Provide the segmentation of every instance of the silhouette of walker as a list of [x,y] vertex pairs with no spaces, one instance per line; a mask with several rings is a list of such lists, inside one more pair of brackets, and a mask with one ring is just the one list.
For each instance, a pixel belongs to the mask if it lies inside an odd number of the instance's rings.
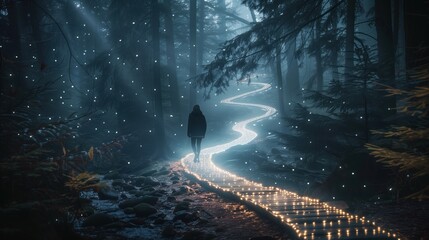
[[194,154],[194,162],[199,162],[199,158],[201,147],[201,142],[203,137],[204,139],[205,135],[207,126],[205,117],[201,111],[199,105],[194,105],[193,110],[189,115],[188,122],[188,127],[187,134],[191,139],[191,143]]

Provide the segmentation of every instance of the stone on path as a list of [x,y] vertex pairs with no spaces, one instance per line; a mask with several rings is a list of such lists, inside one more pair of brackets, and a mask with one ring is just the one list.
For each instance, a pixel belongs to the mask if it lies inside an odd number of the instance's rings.
[[125,200],[118,204],[121,209],[133,207],[141,203],[145,203],[153,205],[157,203],[158,199],[157,197],[150,196],[146,196],[144,197],[129,199]]
[[175,213],[183,210],[189,210],[190,204],[190,202],[186,201],[182,201],[184,202],[179,202],[175,207],[174,211]]
[[83,223],[82,226],[86,227],[91,226],[97,227],[105,225],[116,221],[116,219],[112,216],[106,213],[96,213],[86,218]]
[[119,196],[119,192],[113,190],[108,187],[104,187],[106,188],[101,188],[99,192],[98,190],[98,196],[100,200],[118,200]]
[[134,211],[136,215],[136,216],[141,217],[146,217],[151,215],[157,213],[157,211],[152,205],[145,203],[141,203],[135,206],[134,207]]

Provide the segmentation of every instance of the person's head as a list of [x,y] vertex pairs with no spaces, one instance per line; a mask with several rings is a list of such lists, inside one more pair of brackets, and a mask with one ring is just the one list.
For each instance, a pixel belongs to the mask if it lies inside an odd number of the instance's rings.
[[200,106],[198,105],[194,105],[193,110],[194,111],[201,111],[200,108]]

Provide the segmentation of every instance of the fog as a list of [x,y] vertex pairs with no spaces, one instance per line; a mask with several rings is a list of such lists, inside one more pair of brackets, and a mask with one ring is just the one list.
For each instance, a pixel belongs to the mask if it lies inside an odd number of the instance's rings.
[[[153,0],[149,1],[93,0],[54,1],[50,0],[0,0],[1,156],[2,192],[2,206],[51,199],[70,194],[70,199],[76,199],[88,189],[100,190],[92,181],[99,182],[113,172],[125,178],[155,167],[160,172],[161,165],[173,172],[167,165],[181,163],[182,171],[208,181],[212,174],[206,166],[216,165],[215,171],[226,171],[261,185],[281,188],[324,201],[346,202],[353,209],[364,203],[399,202],[404,199],[426,199],[428,195],[427,142],[427,10],[427,6],[421,1],[393,1],[325,0],[303,1],[219,0]],[[191,134],[191,113],[197,104],[206,121],[203,133]],[[191,146],[192,139],[201,142],[201,146]],[[129,193],[115,189],[129,198]]]

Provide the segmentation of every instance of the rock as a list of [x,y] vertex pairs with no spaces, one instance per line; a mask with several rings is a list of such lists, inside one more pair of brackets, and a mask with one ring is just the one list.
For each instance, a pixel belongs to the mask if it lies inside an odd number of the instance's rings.
[[156,217],[156,218],[153,223],[156,225],[160,225],[164,223],[165,223],[165,219],[160,217]]
[[124,213],[127,214],[134,214],[134,209],[132,207],[128,207],[128,208],[123,209]]
[[107,187],[104,187],[103,189],[102,187],[98,193],[98,196],[100,200],[118,200],[119,196],[119,192],[113,190]]
[[167,201],[171,202],[175,202],[176,201],[176,197],[172,196],[168,196],[167,199]]
[[201,225],[205,224],[208,224],[210,221],[207,219],[203,218],[199,218],[199,224],[203,224]]
[[135,187],[129,184],[126,184],[126,183],[121,187],[125,190],[128,191],[135,190]]
[[173,219],[173,221],[176,221],[181,220],[186,223],[184,220],[186,218],[191,214],[185,211],[179,211],[175,216]]
[[161,212],[156,215],[157,218],[161,218],[164,219],[167,215]]
[[141,176],[137,177],[136,177],[133,179],[136,184],[139,185],[143,184],[147,177]]
[[134,179],[137,185],[140,185],[148,187],[152,187],[160,185],[160,183],[154,180],[150,177],[146,177],[142,176],[143,177],[137,177]]
[[173,189],[173,195],[180,195],[184,194],[188,192],[188,189],[185,187],[183,186],[178,189],[179,190]]
[[120,187],[125,190],[130,191],[135,190],[135,187],[125,182],[121,179],[115,179],[117,180],[113,180],[112,185],[112,186],[116,187]]
[[150,196],[146,196],[144,197],[136,198],[132,199],[128,199],[123,201],[120,203],[119,202],[119,207],[122,208],[126,208],[133,207],[141,203],[146,203],[151,204],[153,205],[157,203],[158,199],[157,197]]
[[151,192],[155,191],[155,188],[151,187],[145,187],[141,189],[147,192]]
[[140,197],[148,195],[148,192],[146,191],[139,191],[132,194],[136,195],[134,196]]
[[164,194],[162,192],[158,191],[155,191],[149,194],[155,197],[162,197]]
[[192,213],[192,214],[188,212],[184,211],[178,211],[176,215],[173,220],[175,221],[180,220],[186,223],[192,222],[197,220],[200,218],[197,215],[197,213]]
[[184,202],[179,202],[175,207],[174,211],[172,212],[176,212],[184,210],[189,210],[190,204],[189,202],[183,201]]
[[153,205],[157,203],[158,201],[158,197],[152,196],[146,196],[141,198],[142,202],[143,203],[147,203]]
[[173,225],[169,225],[165,226],[165,227],[162,232],[162,236],[167,238],[171,238],[175,236],[177,234],[176,230],[175,230]]
[[128,197],[125,193],[121,193],[120,198],[123,199],[127,199]]
[[147,178],[145,182],[144,181],[144,185],[149,186],[156,186],[160,185],[160,183],[156,181],[155,181],[151,178]]
[[179,215],[187,212],[186,210],[181,210],[174,212],[175,215]]
[[129,191],[127,192],[130,194],[134,194],[135,195],[141,192],[140,190],[135,190],[137,189]]
[[141,201],[140,198],[136,198],[132,199],[128,199],[123,201],[118,204],[119,208],[123,208],[121,209],[133,207],[137,205],[142,202]]
[[151,215],[157,213],[157,211],[152,205],[145,203],[141,203],[135,206],[134,207],[134,211],[136,215],[136,216],[141,217],[146,217]]
[[117,220],[112,216],[108,214],[104,213],[96,213],[92,215],[85,219],[82,225],[83,227],[93,226],[97,227],[105,225],[113,222]]
[[155,191],[157,194],[163,195],[167,194],[167,191],[164,189],[159,189]]

